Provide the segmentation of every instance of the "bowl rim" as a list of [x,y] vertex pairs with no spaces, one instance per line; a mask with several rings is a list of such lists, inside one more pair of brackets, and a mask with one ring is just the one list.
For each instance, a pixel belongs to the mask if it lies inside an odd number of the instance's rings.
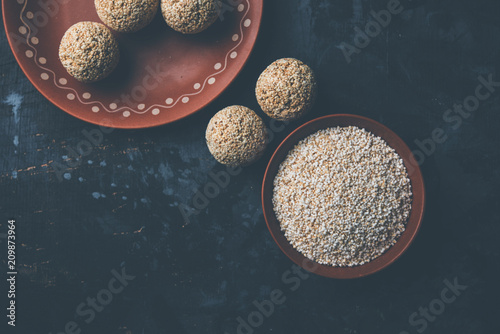
[[[364,277],[380,271],[395,262],[409,247],[418,233],[424,216],[425,206],[425,187],[423,177],[419,166],[411,150],[397,134],[384,125],[367,117],[351,114],[333,114],[313,119],[300,126],[292,132],[282,141],[273,154],[268,164],[263,178],[261,195],[263,214],[270,233],[276,243],[285,255],[299,266],[308,271],[321,276],[340,279],[348,279]],[[291,148],[295,146],[299,141],[320,130],[338,126],[342,127],[351,126],[356,126],[364,129],[380,137],[394,149],[402,159],[407,170],[412,188],[412,206],[405,230],[394,245],[377,258],[363,265],[351,267],[336,267],[320,264],[309,259],[293,248],[281,231],[280,224],[275,215],[272,200],[274,187],[273,182],[279,167]]]

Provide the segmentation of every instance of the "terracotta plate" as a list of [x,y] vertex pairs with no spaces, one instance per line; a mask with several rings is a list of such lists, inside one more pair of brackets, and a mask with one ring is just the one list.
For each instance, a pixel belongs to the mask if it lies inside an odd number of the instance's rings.
[[[309,271],[326,277],[347,279],[360,277],[372,274],[386,267],[395,261],[409,246],[417,234],[423,217],[425,200],[425,194],[423,178],[420,170],[410,150],[400,137],[380,123],[364,117],[353,115],[330,115],[313,120],[303,125],[290,134],[279,146],[269,162],[264,178],[262,189],[262,201],[264,216],[271,234],[278,245],[287,256],[298,265]],[[412,187],[413,197],[412,208],[406,229],[395,245],[378,258],[364,265],[344,268],[322,265],[309,260],[293,248],[286,238],[274,213],[272,200],[273,194],[273,182],[279,167],[286,157],[289,151],[301,140],[321,129],[337,126],[355,126],[363,128],[384,139],[401,156],[408,171]]]
[[44,96],[61,109],[74,116],[92,123],[119,128],[140,128],[156,126],[176,121],[201,109],[223,92],[242,69],[255,43],[262,16],[263,0],[223,0],[224,6],[218,21],[206,31],[196,35],[183,35],[170,29],[162,19],[160,11],[151,25],[135,34],[116,34],[120,46],[121,62],[112,75],[99,83],[83,84],[69,76],[58,59],[58,47],[64,32],[72,25],[80,21],[91,21],[100,22],[94,7],[94,0],[2,0],[3,18],[10,45],[19,64],[31,82]]

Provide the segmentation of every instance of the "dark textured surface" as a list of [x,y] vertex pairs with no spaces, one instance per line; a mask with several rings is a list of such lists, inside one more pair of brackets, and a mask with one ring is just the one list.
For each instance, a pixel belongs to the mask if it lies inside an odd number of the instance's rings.
[[[438,317],[429,316],[425,333],[460,333],[491,334],[500,332],[498,298],[500,220],[499,205],[500,88],[460,125],[443,121],[444,112],[475,92],[480,75],[500,81],[500,3],[495,0],[470,0],[403,1],[404,11],[348,64],[338,46],[343,42],[353,43],[354,27],[365,27],[370,11],[386,8],[386,0],[267,0],[260,38],[248,65],[230,88],[206,109],[174,125],[138,131],[113,130],[59,181],[51,165],[73,162],[66,151],[86,139],[82,132],[99,128],[80,121],[55,108],[34,89],[15,62],[3,31],[0,37],[0,213],[0,233],[5,233],[7,218],[16,218],[18,238],[17,333],[60,333],[68,321],[75,321],[85,333],[190,333],[237,333],[237,317],[246,318],[257,309],[253,302],[269,299],[272,289],[282,289],[286,298],[254,333],[341,333],[358,334],[415,333],[424,326],[409,324],[409,316],[432,303],[436,308],[447,279],[468,286]],[[370,117],[390,127],[414,149],[437,128],[442,128],[448,138],[424,159],[423,169],[428,193],[427,211],[422,230],[412,247],[397,263],[380,273],[360,280],[338,281],[311,275],[301,280],[289,272],[293,264],[280,252],[267,231],[260,208],[260,187],[267,160],[285,135],[307,120],[331,113],[353,113]],[[252,92],[259,74],[269,64],[279,57],[297,57],[310,65],[317,73],[320,90],[317,104],[307,118],[291,124],[275,135],[265,156],[256,164],[241,171],[208,205],[185,222],[177,205],[193,206],[196,191],[210,182],[209,173],[225,170],[212,159],[204,142],[204,131],[211,116],[226,105],[242,104],[254,109],[263,117]],[[107,287],[113,271],[123,268],[135,277],[88,325],[76,312],[78,305]],[[5,281],[2,277],[1,310],[6,310]],[[1,271],[4,278],[6,251],[2,238]]]

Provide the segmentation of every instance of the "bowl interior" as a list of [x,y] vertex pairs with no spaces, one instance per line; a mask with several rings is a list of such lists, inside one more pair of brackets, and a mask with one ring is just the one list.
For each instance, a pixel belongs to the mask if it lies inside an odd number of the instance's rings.
[[[264,216],[270,233],[283,252],[296,264],[309,271],[322,276],[345,279],[363,277],[374,273],[386,267],[392,263],[408,248],[418,231],[423,217],[425,200],[425,193],[423,179],[420,169],[409,148],[399,136],[383,125],[373,120],[357,115],[339,115],[323,116],[307,123],[298,128],[287,137],[276,150],[269,163],[264,177],[262,189],[262,201]],[[292,247],[281,230],[279,222],[274,212],[272,200],[273,196],[273,182],[280,165],[284,160],[291,149],[301,140],[321,129],[338,126],[356,126],[367,130],[383,139],[401,156],[407,169],[411,183],[413,195],[412,207],[405,231],[394,245],[383,254],[374,260],[364,265],[353,267],[335,267],[319,264],[308,259]]]

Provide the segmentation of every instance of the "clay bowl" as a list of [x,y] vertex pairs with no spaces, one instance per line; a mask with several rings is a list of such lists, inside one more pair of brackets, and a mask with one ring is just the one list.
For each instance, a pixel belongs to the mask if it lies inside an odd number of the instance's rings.
[[243,68],[255,44],[262,18],[263,0],[245,0],[237,1],[223,0],[224,8],[216,22],[206,30],[196,35],[183,35],[168,27],[159,11],[151,24],[139,32],[128,34],[114,32],[120,46],[120,63],[112,74],[100,82],[89,84],[82,83],[70,77],[58,59],[58,48],[65,31],[74,24],[81,21],[101,22],[97,14],[93,0],[53,1],[49,7],[45,1],[31,0],[2,0],[3,17],[9,43],[18,63],[32,84],[51,102],[64,111],[87,122],[115,128],[146,128],[174,122],[190,115],[203,108],[223,92]]
[[[265,174],[262,187],[262,203],[264,216],[269,230],[273,238],[283,252],[295,263],[305,269],[316,274],[330,278],[349,279],[363,277],[377,272],[387,267],[399,258],[408,248],[417,234],[423,218],[425,201],[425,192],[422,174],[411,151],[401,138],[388,128],[378,122],[361,116],[344,114],[320,117],[301,126],[293,132],[279,145],[268,164]],[[275,215],[272,202],[273,192],[273,182],[279,167],[286,157],[289,151],[301,140],[321,129],[338,126],[356,126],[365,129],[382,138],[401,156],[408,171],[412,187],[413,196],[412,209],[405,231],[394,245],[383,254],[374,260],[364,265],[352,267],[334,267],[317,263],[308,259],[292,247],[281,230],[280,224]]]

